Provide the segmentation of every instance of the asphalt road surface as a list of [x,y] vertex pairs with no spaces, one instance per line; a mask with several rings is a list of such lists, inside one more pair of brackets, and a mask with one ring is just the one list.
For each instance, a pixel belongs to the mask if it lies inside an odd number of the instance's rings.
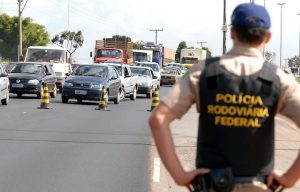
[[[145,192],[150,191],[150,159],[151,135],[147,121],[150,113],[146,110],[150,109],[151,99],[147,99],[141,95],[136,101],[126,100],[117,105],[110,102],[107,107],[112,111],[98,111],[94,109],[98,107],[98,102],[86,102],[79,104],[74,100],[70,100],[68,104],[62,104],[59,93],[56,99],[50,99],[50,105],[54,109],[37,109],[41,101],[34,95],[25,95],[21,98],[11,95],[9,106],[0,106],[0,192],[7,192],[118,192]],[[161,96],[168,88],[164,87],[160,90]]]

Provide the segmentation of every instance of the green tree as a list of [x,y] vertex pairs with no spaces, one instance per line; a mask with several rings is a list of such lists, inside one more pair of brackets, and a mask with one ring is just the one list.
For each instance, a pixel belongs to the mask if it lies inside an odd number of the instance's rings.
[[131,38],[127,36],[121,35],[115,35],[113,36],[112,37],[112,38],[118,40],[122,41],[126,40],[130,42],[131,42]]
[[71,59],[76,50],[83,45],[84,39],[83,35],[81,30],[77,31],[78,32],[72,31],[67,30],[62,32],[61,32],[59,36],[57,33],[51,41],[53,41],[51,42],[61,47],[65,47],[67,50]]
[[300,67],[299,65],[300,63],[300,57],[299,56],[295,56],[292,58],[288,59],[288,66],[291,67]]
[[[11,60],[17,60],[18,55],[19,35],[19,28],[18,17],[11,17],[6,14],[0,14],[0,57]],[[49,35],[44,26],[33,22],[31,18],[28,17],[23,19],[23,29],[22,27],[23,35],[22,34],[23,42],[23,51],[22,49],[23,55],[26,53],[26,49],[30,46],[40,46],[47,45],[50,41]]]
[[137,42],[133,42],[133,49],[140,49],[141,44],[144,44],[146,42],[142,41],[135,41]]
[[185,41],[181,41],[178,46],[175,54],[175,58],[176,62],[180,62],[180,58],[181,50],[187,48],[188,47]]

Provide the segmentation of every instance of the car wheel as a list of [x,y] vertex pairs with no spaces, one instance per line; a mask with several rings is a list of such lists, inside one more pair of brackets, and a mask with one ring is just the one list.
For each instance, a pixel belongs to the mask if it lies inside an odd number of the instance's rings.
[[122,88],[120,94],[120,101],[121,101],[125,99],[125,93],[126,95],[125,91],[125,90],[126,89]]
[[53,89],[53,92],[50,93],[51,98],[55,98],[57,94],[57,86],[55,85]]
[[2,105],[8,105],[9,101],[9,93],[7,94],[5,99],[1,100]]
[[133,100],[135,100],[137,95],[137,90],[135,86],[133,92],[130,96],[130,99]]
[[121,89],[119,92],[118,90],[117,96],[114,100],[114,104],[119,104],[120,102],[120,95]]
[[21,98],[22,97],[22,93],[17,93],[17,97]]
[[61,99],[62,99],[62,103],[68,103],[69,98],[65,96],[62,96]]
[[149,93],[147,93],[147,98],[150,98],[151,99],[153,95],[153,89],[152,87],[149,91]]

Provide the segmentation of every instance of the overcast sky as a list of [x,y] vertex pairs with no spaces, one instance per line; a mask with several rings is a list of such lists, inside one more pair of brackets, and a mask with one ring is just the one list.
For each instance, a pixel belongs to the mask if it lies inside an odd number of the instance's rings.
[[[151,29],[163,29],[163,31],[158,33],[158,42],[168,47],[176,49],[178,45],[181,41],[186,41],[188,46],[201,47],[196,43],[204,40],[214,56],[222,54],[222,33],[221,29],[223,21],[223,0],[184,0],[106,0],[28,0],[28,3],[24,10],[23,16],[33,18],[34,21],[45,26],[51,37],[67,29],[74,31],[83,30],[85,41],[83,47],[79,48],[76,55],[77,60],[84,62],[89,62],[93,61],[89,57],[89,52],[94,50],[95,40],[111,36],[116,34],[130,36],[134,41],[138,41],[142,40],[146,42],[155,40],[155,33],[148,30]],[[273,34],[271,42],[266,46],[266,50],[275,52],[277,56],[275,62],[279,64],[280,34],[280,6],[276,3],[286,3],[283,7],[282,15],[283,13],[282,64],[286,63],[286,59],[299,54],[299,44],[300,16],[296,16],[300,11],[300,0],[283,0],[279,1],[269,0],[255,0],[255,3],[263,5],[264,1],[271,15],[272,25],[271,29]],[[0,0],[0,12],[12,15],[18,15],[18,9],[17,0]],[[230,24],[230,17],[233,10],[237,4],[251,1],[239,0],[227,0],[227,24]],[[232,46],[228,31],[227,44],[228,50]]]

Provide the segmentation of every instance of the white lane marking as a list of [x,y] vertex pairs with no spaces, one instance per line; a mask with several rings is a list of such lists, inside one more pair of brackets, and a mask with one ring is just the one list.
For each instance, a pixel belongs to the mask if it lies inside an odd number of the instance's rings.
[[153,182],[160,182],[160,166],[161,162],[160,158],[154,158],[154,164],[153,169],[154,167],[153,174]]

